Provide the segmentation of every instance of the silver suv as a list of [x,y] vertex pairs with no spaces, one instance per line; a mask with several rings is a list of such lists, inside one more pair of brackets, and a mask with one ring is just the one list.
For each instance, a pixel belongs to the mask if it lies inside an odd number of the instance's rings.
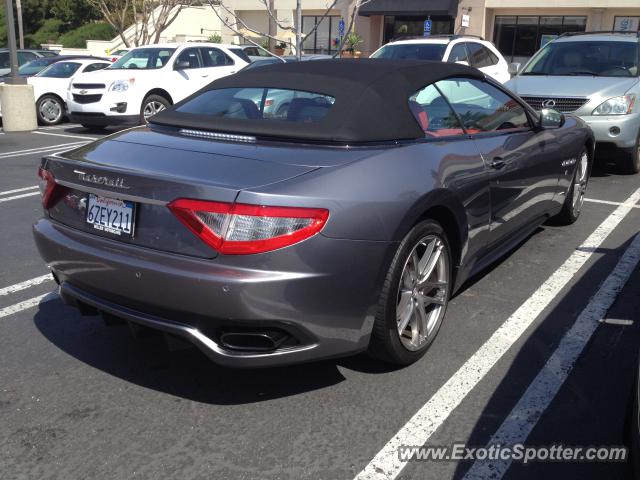
[[640,33],[614,32],[593,32],[576,34],[564,34],[538,51],[518,74],[505,84],[536,109],[553,108],[562,112],[575,114],[587,122],[594,132],[599,149],[613,149],[619,154],[615,157],[621,169],[628,173],[639,173],[640,166]]

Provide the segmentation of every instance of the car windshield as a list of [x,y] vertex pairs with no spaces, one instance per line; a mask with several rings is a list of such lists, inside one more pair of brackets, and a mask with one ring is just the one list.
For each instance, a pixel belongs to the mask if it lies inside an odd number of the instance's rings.
[[19,67],[18,74],[23,76],[30,75],[34,75],[38,73],[48,66],[52,64],[52,60],[50,58],[44,59],[34,60],[23,65]]
[[432,43],[405,43],[403,44],[390,44],[386,45],[372,55],[371,58],[407,59],[430,60],[441,61],[446,49],[446,44]]
[[176,108],[177,112],[215,117],[252,120],[275,120],[304,123],[316,123],[322,120],[328,113],[335,101],[333,97],[321,94],[297,90],[269,88],[227,88],[225,89],[215,89],[206,91]]
[[574,41],[570,42],[552,42],[539,51],[524,68],[522,75],[550,75],[559,76],[563,75],[574,76],[633,77],[638,76],[638,43],[621,41]]
[[175,51],[173,48],[138,48],[129,52],[110,66],[109,69],[158,69],[165,66]]
[[76,62],[57,62],[48,67],[43,70],[37,75],[38,77],[57,78],[69,78],[77,71],[81,64]]

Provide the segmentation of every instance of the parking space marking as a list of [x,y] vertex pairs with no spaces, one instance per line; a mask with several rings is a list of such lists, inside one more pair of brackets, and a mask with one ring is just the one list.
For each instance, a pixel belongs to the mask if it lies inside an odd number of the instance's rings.
[[36,131],[32,132],[32,133],[40,135],[55,136],[57,137],[76,138],[90,140],[95,140],[98,138],[96,137],[87,136],[73,135],[56,133],[52,133],[40,131]]
[[0,196],[7,195],[31,190],[38,189],[38,186],[31,186],[29,187],[25,187],[6,191],[0,192]]
[[[512,446],[519,443],[524,443],[544,412],[549,406],[571,372],[580,355],[640,261],[640,234],[637,234],[614,269],[600,287],[598,291],[581,313],[571,328],[564,336],[556,349],[499,428],[489,441],[490,445]],[[464,480],[483,480],[487,478],[498,480],[502,478],[511,464],[510,459],[500,461],[476,461],[464,477]]]
[[45,302],[52,300],[58,297],[56,293],[52,292],[48,292],[50,293],[43,294],[7,307],[0,309],[0,318],[3,318],[33,307]]
[[5,296],[43,283],[49,281],[53,280],[51,274],[46,274],[41,276],[30,279],[16,284],[5,287],[0,289],[0,296]]
[[359,480],[394,480],[402,471],[407,464],[399,459],[398,448],[402,445],[424,445],[461,402],[484,377],[571,281],[609,235],[628,214],[640,199],[640,188],[609,215],[569,257],[489,338],[382,448],[369,463],[354,479]]
[[36,192],[32,192],[13,196],[0,198],[0,203],[4,203],[5,202],[19,199],[38,195],[41,193],[38,191],[34,191]]
[[[589,198],[585,198],[584,201],[594,203],[595,203],[618,206],[623,205],[623,203],[619,202]],[[631,205],[631,207],[636,208],[640,208],[640,205],[634,204]]]
[[0,159],[28,155],[34,155],[44,153],[60,152],[87,144],[90,141],[85,141],[83,142],[75,142],[44,147],[35,148],[3,153],[0,153]]

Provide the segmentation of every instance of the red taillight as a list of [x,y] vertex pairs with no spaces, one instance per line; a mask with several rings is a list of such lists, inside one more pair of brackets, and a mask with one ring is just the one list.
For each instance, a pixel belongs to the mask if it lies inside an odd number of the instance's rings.
[[272,106],[273,104],[273,99],[266,99],[265,102],[265,106],[268,107]]
[[185,225],[208,245],[223,254],[252,254],[270,251],[294,244],[313,236],[323,228],[329,216],[328,210],[324,209],[247,205],[205,201],[189,199],[176,199],[167,206]]
[[51,208],[60,199],[61,195],[65,189],[56,183],[55,178],[51,172],[39,166],[38,175],[40,179],[40,191],[42,198],[42,204],[45,209]]

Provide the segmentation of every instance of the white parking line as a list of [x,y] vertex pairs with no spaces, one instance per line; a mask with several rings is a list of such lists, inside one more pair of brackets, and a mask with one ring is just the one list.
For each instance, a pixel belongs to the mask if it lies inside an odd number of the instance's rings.
[[468,394],[482,379],[572,280],[597,249],[626,216],[640,199],[640,189],[638,189],[621,205],[617,207],[569,257],[491,336],[382,448],[365,468],[356,476],[356,480],[395,479],[407,464],[399,459],[398,448],[402,445],[424,445]]
[[61,137],[72,138],[76,138],[90,140],[95,140],[98,138],[96,137],[87,136],[73,135],[65,134],[53,133],[38,131],[31,132],[40,135],[54,136]]
[[29,197],[38,195],[41,193],[38,191],[34,191],[36,192],[32,192],[13,196],[0,198],[0,203],[2,203],[13,200]]
[[16,151],[12,152],[0,153],[0,159],[8,158],[27,155],[34,155],[43,153],[47,153],[60,152],[87,144],[89,141],[83,142],[76,142],[65,144],[61,144],[52,146]]
[[[568,332],[564,336],[559,345],[492,438],[488,443],[512,446],[519,443],[524,443],[544,412],[550,404],[571,372],[578,358],[640,261],[640,233],[633,240],[614,269],[604,282]],[[464,480],[483,480],[489,478],[496,480],[502,479],[512,461],[476,461],[464,477]]]
[[4,296],[38,285],[53,279],[51,274],[47,274],[41,276],[30,279],[16,284],[5,287],[0,289],[0,296]]
[[4,195],[8,195],[25,191],[31,190],[38,189],[38,186],[31,186],[29,187],[25,187],[6,191],[0,192],[0,196]]
[[8,316],[33,307],[37,305],[57,298],[57,294],[51,292],[46,294],[40,295],[16,304],[0,309],[0,319]]
[[[623,203],[619,202],[610,201],[597,199],[589,198],[585,198],[584,201],[594,203],[595,203],[618,206],[623,205]],[[629,205],[633,208],[640,208],[640,205],[633,204]]]

